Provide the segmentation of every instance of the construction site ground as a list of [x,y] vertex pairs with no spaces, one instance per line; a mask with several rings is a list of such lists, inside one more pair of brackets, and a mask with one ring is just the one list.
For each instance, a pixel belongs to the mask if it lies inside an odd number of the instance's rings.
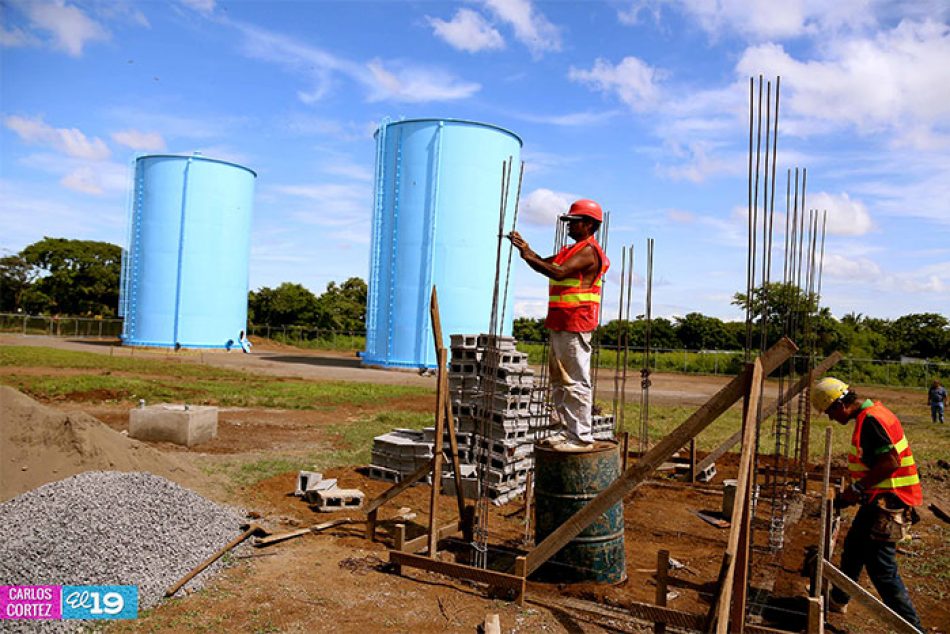
[[[360,368],[356,355],[305,351],[290,347],[257,345],[251,355],[217,352],[187,353],[179,359],[268,375],[323,380],[390,383],[431,388],[432,392],[373,403],[318,409],[221,408],[217,440],[189,449],[166,443],[149,443],[154,449],[198,468],[183,471],[184,485],[208,497],[259,513],[275,530],[289,530],[348,515],[358,521],[261,549],[246,548],[231,556],[232,565],[199,592],[169,600],[131,622],[112,623],[107,631],[374,632],[473,632],[489,613],[499,613],[503,632],[652,631],[652,625],[627,616],[622,608],[631,601],[654,603],[657,550],[664,549],[688,567],[670,573],[690,586],[671,588],[670,608],[705,615],[729,532],[702,521],[694,511],[718,512],[722,506],[721,480],[735,475],[737,456],[729,453],[717,462],[718,473],[711,483],[686,485],[661,472],[624,500],[628,580],[616,586],[529,583],[527,603],[522,608],[503,597],[491,597],[485,588],[444,576],[405,568],[401,577],[386,564],[394,516],[401,506],[417,514],[408,524],[409,538],[422,534],[428,524],[429,486],[415,486],[381,509],[378,541],[367,541],[360,512],[318,513],[292,494],[297,471],[289,470],[257,479],[255,469],[264,462],[349,449],[344,438],[329,429],[373,413],[395,410],[425,413],[434,411],[434,378],[413,373]],[[947,430],[939,428],[931,445],[944,447],[940,456],[918,451],[926,500],[911,543],[901,546],[900,568],[925,625],[933,631],[950,632],[950,527],[925,508],[929,502],[950,510],[950,472],[937,462],[946,456]],[[804,627],[804,600],[807,581],[800,573],[805,546],[817,543],[817,482],[812,482],[811,495],[802,498],[800,519],[787,528],[785,550],[775,557],[757,551],[753,558],[753,586],[764,591],[753,595],[753,610],[763,624],[794,631]],[[651,392],[652,403],[699,407],[730,379],[718,376],[655,375]],[[527,550],[523,499],[491,509],[490,528],[493,561],[500,566],[517,550]],[[108,392],[70,394],[48,404],[65,411],[84,411],[118,432],[127,431],[130,402],[116,402]],[[930,426],[921,390],[873,388],[873,394],[902,416],[913,446],[916,427]],[[0,345],[47,346],[116,355],[169,358],[170,352],[119,349],[105,343],[0,334]],[[362,464],[349,464],[323,471],[344,487],[360,488],[370,500],[390,485],[365,477]],[[831,631],[860,633],[884,631],[860,605],[853,605],[847,616],[831,615]],[[88,370],[65,368],[21,368],[0,366],[0,383],[15,384],[15,376],[34,372],[56,377]],[[763,495],[759,503],[755,529],[756,546],[766,545],[769,502]],[[454,497],[441,496],[439,524],[449,523],[455,515]],[[467,549],[461,541],[449,539],[439,557],[450,559]],[[836,447],[835,474],[844,474],[844,447]],[[602,373],[602,394],[612,394],[612,374]],[[638,381],[629,382],[627,399],[639,397]],[[588,609],[571,598],[603,607]]]

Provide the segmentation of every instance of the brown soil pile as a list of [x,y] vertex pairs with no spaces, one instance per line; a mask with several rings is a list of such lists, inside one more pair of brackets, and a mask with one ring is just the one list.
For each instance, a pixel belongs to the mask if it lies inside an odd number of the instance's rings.
[[167,455],[113,430],[98,420],[84,413],[64,413],[41,404],[10,387],[0,386],[0,503],[41,485],[90,470],[135,471],[149,472],[190,487],[206,478],[200,471],[173,455]]

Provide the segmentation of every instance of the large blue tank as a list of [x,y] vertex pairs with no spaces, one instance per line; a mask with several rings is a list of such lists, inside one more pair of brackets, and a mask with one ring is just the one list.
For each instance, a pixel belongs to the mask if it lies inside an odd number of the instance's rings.
[[[418,119],[383,123],[376,132],[377,149],[374,211],[367,307],[367,342],[363,360],[368,365],[415,368],[434,367],[436,362],[429,312],[431,286],[438,287],[441,323],[446,347],[451,333],[481,333],[489,331],[495,274],[503,162],[512,159],[505,232],[512,228],[520,170],[521,138],[509,131],[490,124],[450,119]],[[513,321],[511,299],[514,283],[508,285],[507,309],[504,316],[503,334],[510,334]],[[504,293],[504,274],[511,242],[503,241],[500,290]]]
[[237,343],[241,331],[246,330],[250,228],[256,173],[246,167],[201,156],[150,155],[140,157],[135,161],[133,198],[130,208],[128,250],[123,255],[119,314],[125,317],[122,338],[125,345],[198,348],[226,348],[229,341]]

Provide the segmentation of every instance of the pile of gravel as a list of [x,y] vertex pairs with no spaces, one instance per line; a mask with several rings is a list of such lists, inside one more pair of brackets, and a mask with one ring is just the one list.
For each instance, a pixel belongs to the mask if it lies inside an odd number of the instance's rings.
[[[164,478],[147,473],[130,473],[91,471],[39,487],[0,504],[0,526],[4,527],[0,548],[0,585],[136,585],[139,591],[139,610],[147,609],[158,603],[167,588],[241,532],[243,514],[238,510],[215,503]],[[179,592],[196,589],[214,573],[214,567],[198,575]],[[26,622],[7,621],[5,626],[17,623],[27,626]]]

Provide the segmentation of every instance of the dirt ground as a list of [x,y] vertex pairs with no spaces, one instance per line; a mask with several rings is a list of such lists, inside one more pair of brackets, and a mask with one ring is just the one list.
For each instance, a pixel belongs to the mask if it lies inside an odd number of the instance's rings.
[[[415,486],[381,509],[377,542],[366,540],[361,513],[350,514],[357,522],[261,549],[247,548],[232,557],[234,564],[200,592],[168,601],[133,622],[113,624],[108,631],[375,632],[474,632],[488,614],[498,613],[504,632],[589,632],[652,631],[652,626],[624,616],[621,608],[630,601],[654,602],[657,550],[666,549],[688,568],[671,573],[690,587],[676,588],[669,607],[705,615],[729,531],[703,522],[694,511],[718,512],[722,506],[721,481],[735,473],[736,456],[730,453],[717,463],[719,473],[711,484],[685,485],[658,475],[624,500],[625,546],[628,579],[617,585],[529,583],[528,602],[523,608],[468,582],[406,568],[397,576],[388,564],[387,549],[392,544],[393,516],[401,506],[417,514],[407,527],[410,538],[422,533],[428,524],[429,486]],[[373,404],[348,411],[221,409],[218,439],[190,450],[166,443],[148,443],[154,448],[201,466],[216,459],[251,460],[263,454],[292,454],[333,446],[326,427],[375,412]],[[813,488],[802,501],[801,519],[786,528],[786,549],[775,556],[757,550],[753,557],[754,612],[764,625],[791,630],[800,630],[806,579],[799,574],[805,546],[817,542],[817,498]],[[313,380],[358,380],[434,387],[434,378],[411,373],[361,369],[356,358],[287,348],[255,346],[254,354],[188,353],[184,361]],[[950,632],[950,585],[946,570],[936,572],[921,563],[934,552],[947,561],[949,529],[925,509],[912,542],[901,557],[902,572],[924,622],[933,631]],[[346,515],[318,513],[292,494],[296,474],[289,471],[247,486],[231,486],[205,478],[193,487],[204,495],[257,512],[276,531],[290,530]],[[654,403],[699,406],[727,382],[727,377],[656,375],[650,395]],[[494,562],[531,547],[531,529],[526,543],[523,499],[491,510],[490,537]],[[106,354],[132,354],[149,358],[175,357],[173,353],[123,349],[95,343],[0,335],[0,344],[47,345]],[[118,432],[127,429],[128,407],[81,401],[56,402],[57,409],[87,412]],[[340,486],[360,488],[370,500],[389,486],[364,476],[359,464],[324,473],[339,480]],[[866,611],[855,605],[846,617],[832,615],[831,631],[844,633],[881,632]],[[950,472],[933,468],[926,481],[925,500],[950,509]],[[919,395],[907,390],[876,390],[874,395],[893,405],[915,403]],[[766,544],[769,502],[761,498],[755,524],[755,545]],[[567,596],[621,609],[606,615],[565,606]],[[411,397],[397,403],[401,409],[432,411],[432,397]],[[445,541],[440,556],[449,560],[468,549],[456,540]],[[440,497],[439,524],[453,519],[454,498]],[[612,375],[600,377],[602,390],[613,393]],[[630,381],[627,392],[639,396],[639,386]]]

